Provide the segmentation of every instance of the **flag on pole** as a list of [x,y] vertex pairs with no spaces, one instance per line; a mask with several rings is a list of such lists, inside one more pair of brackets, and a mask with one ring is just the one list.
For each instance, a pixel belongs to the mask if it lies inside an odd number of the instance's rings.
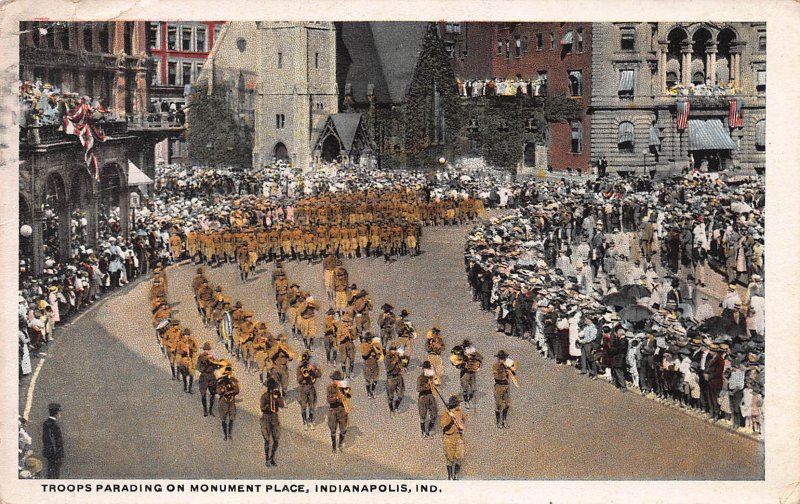
[[93,176],[98,182],[100,179],[100,174],[94,149],[95,141],[105,141],[109,138],[103,133],[101,129],[94,124],[92,117],[92,110],[84,98],[80,102],[72,111],[67,110],[64,119],[64,130],[66,134],[77,136],[84,149],[84,160],[89,171],[90,176]]
[[743,121],[742,112],[744,99],[740,98],[735,98],[730,100],[729,119],[729,128],[732,129],[743,126]]
[[690,104],[688,100],[680,101],[676,102],[677,112],[677,127],[680,131],[686,129],[689,113],[690,108]]

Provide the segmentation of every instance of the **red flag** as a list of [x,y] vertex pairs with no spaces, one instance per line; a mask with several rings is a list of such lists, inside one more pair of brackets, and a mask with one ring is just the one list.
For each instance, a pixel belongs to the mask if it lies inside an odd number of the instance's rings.
[[[64,130],[66,134],[77,136],[84,149],[84,160],[90,173],[98,182],[100,179],[100,174],[94,150],[95,139],[99,141],[105,141],[109,138],[103,134],[101,129],[95,125],[92,119],[92,111],[89,105],[82,99],[71,113],[68,109],[64,118]],[[93,167],[94,173],[91,172]]]
[[729,125],[730,129],[743,126],[743,118],[741,113],[743,106],[743,100],[740,98],[735,98],[730,100],[729,105],[730,105],[729,114]]
[[687,125],[690,107],[690,104],[688,100],[683,101],[679,101],[676,103],[677,111],[677,129],[681,130],[685,129]]

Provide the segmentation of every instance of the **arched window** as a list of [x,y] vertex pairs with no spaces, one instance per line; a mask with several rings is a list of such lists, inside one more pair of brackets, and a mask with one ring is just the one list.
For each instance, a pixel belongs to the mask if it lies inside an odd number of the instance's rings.
[[570,88],[570,92],[571,96],[582,96],[582,72],[579,70],[574,70],[569,73]]
[[679,78],[677,73],[675,72],[667,72],[666,75],[666,84],[668,88],[674,86],[678,83]]
[[620,152],[634,152],[635,147],[634,142],[634,123],[627,121],[619,123],[618,132],[618,147]]
[[704,83],[705,81],[704,73],[697,71],[699,72],[694,72],[692,76],[692,83],[695,85],[699,85]]
[[761,151],[765,151],[766,138],[766,125],[765,120],[761,120],[756,123],[755,144],[756,150]]

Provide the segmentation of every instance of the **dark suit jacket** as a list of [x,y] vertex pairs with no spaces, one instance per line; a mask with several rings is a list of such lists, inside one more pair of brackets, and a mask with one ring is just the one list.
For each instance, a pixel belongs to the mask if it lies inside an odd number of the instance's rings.
[[43,456],[49,460],[60,460],[64,458],[64,452],[63,441],[61,431],[56,421],[49,417],[43,424]]

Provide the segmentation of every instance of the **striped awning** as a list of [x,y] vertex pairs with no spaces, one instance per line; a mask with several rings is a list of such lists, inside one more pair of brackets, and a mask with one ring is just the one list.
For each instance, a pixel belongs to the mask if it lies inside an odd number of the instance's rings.
[[622,70],[620,73],[620,77],[618,89],[618,93],[632,93],[634,88],[634,71],[631,69],[627,70]]
[[737,144],[731,138],[725,128],[721,120],[715,119],[708,120],[690,119],[688,125],[689,150],[733,150],[737,149]]
[[649,136],[649,145],[652,146],[659,146],[661,145],[661,141],[658,130],[655,126],[651,126]]
[[629,142],[634,142],[634,127],[633,123],[629,122],[623,122],[619,124],[618,137],[618,144]]
[[573,44],[574,40],[574,35],[573,31],[567,31],[564,35],[561,40],[561,44],[564,45],[568,45]]
[[764,119],[756,123],[756,145],[760,147],[765,146],[766,128],[766,124]]

